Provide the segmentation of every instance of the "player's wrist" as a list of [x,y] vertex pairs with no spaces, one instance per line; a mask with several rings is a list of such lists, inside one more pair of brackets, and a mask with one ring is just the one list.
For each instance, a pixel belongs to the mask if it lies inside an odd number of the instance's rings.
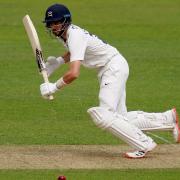
[[59,80],[57,80],[55,84],[56,84],[56,87],[58,90],[67,85],[66,81],[65,83],[62,76]]

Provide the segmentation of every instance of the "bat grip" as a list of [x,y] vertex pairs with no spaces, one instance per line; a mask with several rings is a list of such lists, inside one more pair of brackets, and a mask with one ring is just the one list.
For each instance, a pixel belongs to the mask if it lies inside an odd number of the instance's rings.
[[[43,77],[45,83],[49,83],[48,76],[46,70],[42,70],[41,73]],[[54,99],[53,95],[49,95],[48,98],[49,100],[53,100]]]

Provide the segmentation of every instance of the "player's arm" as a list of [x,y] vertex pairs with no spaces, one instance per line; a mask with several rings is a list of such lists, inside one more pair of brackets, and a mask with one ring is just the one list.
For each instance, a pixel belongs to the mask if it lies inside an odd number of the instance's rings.
[[[63,77],[63,81],[67,84],[69,84],[73,81],[79,77],[80,72],[80,68],[81,64],[80,60],[78,60],[70,62],[69,66],[69,70],[65,73]],[[57,86],[58,88],[58,85]]]
[[70,62],[69,66],[69,70],[62,76],[64,77],[62,77],[54,83],[44,83],[40,85],[40,89],[42,96],[46,98],[48,96],[56,92],[56,91],[69,84],[79,77],[80,71],[81,61],[79,60],[74,61]]
[[71,34],[68,39],[68,46],[69,52],[65,53],[63,57],[64,61],[64,62],[68,62],[70,60],[69,66],[69,70],[56,82],[54,83],[45,83],[40,86],[40,88],[42,96],[47,96],[54,93],[58,90],[74,81],[79,75],[80,74],[80,70],[81,60],[84,60],[86,48],[87,46],[87,38],[85,37],[83,32],[79,30],[75,30],[77,31],[72,31]]

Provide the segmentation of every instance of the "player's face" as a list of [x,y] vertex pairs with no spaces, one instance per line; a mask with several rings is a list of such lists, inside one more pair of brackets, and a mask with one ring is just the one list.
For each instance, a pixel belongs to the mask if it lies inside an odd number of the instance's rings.
[[58,36],[62,28],[62,24],[59,22],[53,22],[50,24],[50,28],[52,32],[55,36]]

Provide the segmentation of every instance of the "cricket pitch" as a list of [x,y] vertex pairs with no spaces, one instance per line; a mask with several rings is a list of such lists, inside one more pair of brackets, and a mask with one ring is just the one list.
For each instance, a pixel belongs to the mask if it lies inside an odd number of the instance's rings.
[[122,156],[124,152],[132,150],[129,146],[123,145],[60,145],[44,145],[22,146],[3,146],[5,145],[0,146],[0,169],[134,169],[138,169],[146,168],[144,169],[163,168],[180,168],[180,155],[179,157],[180,149],[180,145],[176,144],[177,145],[158,145],[155,150],[149,153],[146,158],[138,159],[127,159]]

